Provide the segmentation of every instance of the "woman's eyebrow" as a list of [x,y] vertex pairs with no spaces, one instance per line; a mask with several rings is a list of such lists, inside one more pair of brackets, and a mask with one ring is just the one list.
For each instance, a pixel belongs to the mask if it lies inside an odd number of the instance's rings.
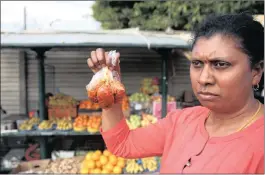
[[191,60],[194,60],[203,61],[207,60],[212,62],[213,61],[229,61],[228,58],[229,57],[220,57],[208,58],[204,59],[206,58],[191,57],[190,61]]
[[191,57],[190,60],[204,60],[201,58]]
[[213,58],[209,58],[208,60],[212,62],[213,61],[227,61],[225,62],[230,61],[227,57],[215,57]]

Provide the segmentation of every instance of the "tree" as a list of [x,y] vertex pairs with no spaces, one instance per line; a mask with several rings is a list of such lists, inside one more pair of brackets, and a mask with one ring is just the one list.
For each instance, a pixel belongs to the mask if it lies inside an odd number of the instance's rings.
[[98,0],[93,6],[93,14],[94,18],[102,23],[102,27],[106,29],[118,29],[134,27],[138,27],[142,30],[155,30],[159,31],[167,29],[169,27],[176,30],[190,30],[200,22],[207,16],[213,14],[219,14],[241,12],[248,12],[252,14],[264,14],[264,1],[255,1],[251,0],[243,1],[218,1],[214,0],[204,1],[183,0],[173,1],[169,0],[165,1],[156,0],[140,1],[106,1]]

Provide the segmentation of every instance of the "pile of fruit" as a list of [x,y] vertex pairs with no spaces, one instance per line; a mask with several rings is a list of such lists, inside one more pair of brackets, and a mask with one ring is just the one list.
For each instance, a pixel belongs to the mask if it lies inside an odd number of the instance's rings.
[[73,127],[74,131],[79,132],[81,132],[86,131],[91,133],[95,133],[99,132],[99,131],[101,124],[101,116],[94,116],[82,115],[78,115],[73,124]]
[[148,126],[148,125],[153,124],[157,122],[157,118],[152,115],[143,113],[142,116],[138,115],[132,115],[127,119],[126,120],[127,124],[130,129],[136,129],[136,128]]
[[70,96],[66,95],[62,93],[60,93],[56,94],[56,95],[49,98],[49,105],[54,106],[76,106],[78,104],[77,100]]
[[73,129],[73,125],[71,120],[66,118],[62,118],[64,119],[58,119],[57,122],[57,128],[55,129],[62,131],[68,131]]
[[140,91],[145,94],[150,94],[159,93],[159,80],[157,78],[151,79],[153,78],[144,78],[142,81]]
[[47,168],[45,168],[44,172],[40,173],[41,174],[75,174],[79,174],[80,169],[80,165],[82,161],[82,159],[78,157],[72,157],[74,158],[59,159],[55,159],[57,160],[53,161],[49,164]]
[[87,129],[87,125],[89,118],[89,116],[87,115],[80,115],[78,116],[77,116],[73,124],[73,127],[74,131],[78,132],[82,132],[86,130]]
[[143,112],[142,116],[141,125],[143,127],[147,126],[151,124],[153,124],[157,122],[157,118],[152,115],[148,114],[144,114]]
[[90,116],[88,121],[87,124],[87,131],[91,133],[95,133],[99,132],[101,124],[102,119],[101,116]]
[[38,129],[41,130],[51,130],[56,126],[56,122],[53,120],[44,120],[38,125]]
[[85,158],[81,164],[80,173],[81,174],[90,174],[88,173],[95,174],[121,174],[124,167],[125,167],[126,163],[125,159],[118,157],[117,157],[109,152],[108,150],[105,150],[102,152],[98,150],[94,152],[88,152]]
[[[157,102],[161,102],[162,100],[162,96],[160,95],[154,95],[150,98],[152,98],[152,101]],[[170,102],[175,102],[175,98],[169,95],[167,97],[167,101]]]
[[84,101],[80,101],[79,109],[83,109],[94,110],[99,110],[100,108],[98,104],[96,103],[94,103],[90,100],[82,100]]
[[151,99],[149,95],[142,93],[134,93],[129,97],[129,101],[132,103],[136,103],[135,102],[141,103],[150,102]]
[[148,157],[150,158],[135,159],[131,159],[127,160],[127,163],[125,168],[125,172],[127,173],[138,174],[148,172],[153,172],[157,171],[159,167],[159,163],[156,157]]
[[26,120],[18,126],[18,129],[22,131],[29,131],[33,129],[34,129],[34,127],[38,125],[40,122],[39,118],[37,117],[32,117],[31,119],[27,120]]
[[140,127],[141,125],[141,116],[137,115],[132,115],[127,119],[126,120],[127,124],[130,129],[135,129]]

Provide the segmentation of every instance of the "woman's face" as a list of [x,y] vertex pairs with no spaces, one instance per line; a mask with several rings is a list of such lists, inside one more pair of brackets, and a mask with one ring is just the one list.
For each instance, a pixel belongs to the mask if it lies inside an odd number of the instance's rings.
[[253,93],[252,86],[257,84],[259,81],[261,76],[259,72],[251,70],[248,56],[239,48],[238,43],[234,38],[225,36],[219,34],[208,38],[203,37],[197,40],[192,51],[192,56],[191,60],[190,73],[191,81],[193,90],[196,96],[203,106],[207,107],[212,110],[222,112],[232,112],[233,110],[240,109],[249,99],[253,98]]

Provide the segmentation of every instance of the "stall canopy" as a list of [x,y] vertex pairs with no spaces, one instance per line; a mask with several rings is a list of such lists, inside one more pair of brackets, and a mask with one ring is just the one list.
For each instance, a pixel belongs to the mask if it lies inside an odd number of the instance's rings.
[[49,32],[25,32],[15,33],[1,32],[1,48],[14,48],[51,47],[115,47],[142,47],[150,49],[163,48],[188,48],[189,46],[188,40],[186,40],[178,34],[170,34],[155,32],[144,32],[134,29],[128,30],[95,31],[91,32],[68,32],[64,31],[58,32],[53,31]]

